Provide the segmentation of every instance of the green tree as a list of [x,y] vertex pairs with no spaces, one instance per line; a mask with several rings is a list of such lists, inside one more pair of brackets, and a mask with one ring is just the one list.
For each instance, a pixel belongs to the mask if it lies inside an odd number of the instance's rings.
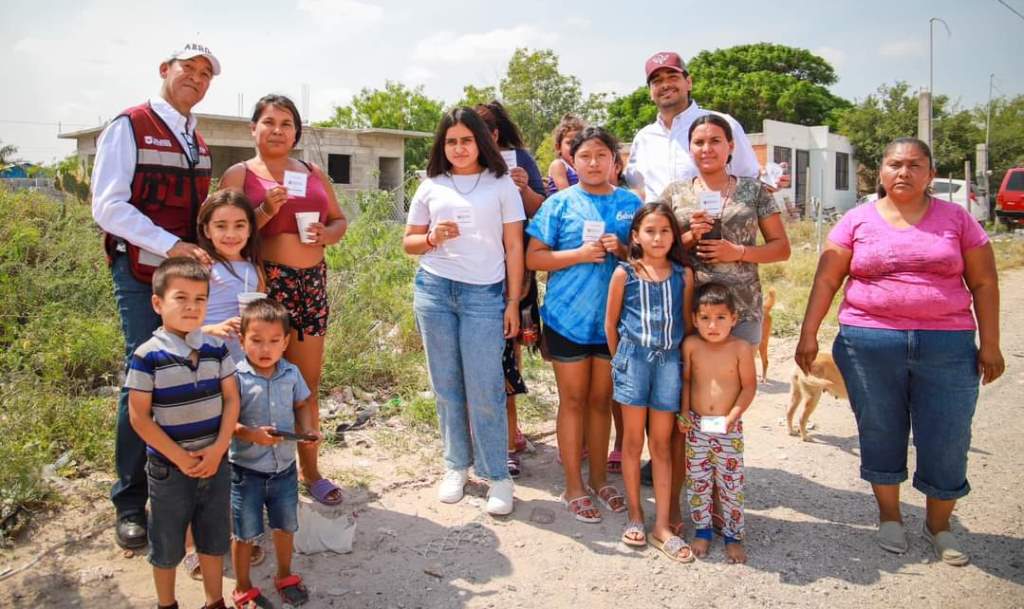
[[648,88],[644,86],[638,88],[630,94],[614,99],[608,104],[606,126],[618,138],[623,141],[631,141],[640,129],[656,120],[657,108],[650,98]]
[[692,97],[704,107],[731,114],[739,121],[747,132],[760,132],[762,119],[771,119],[805,125],[830,124],[835,111],[850,106],[849,102],[831,93],[827,87],[838,81],[835,71],[826,60],[804,49],[766,43],[759,43],[701,52],[688,63],[688,69],[693,77]]
[[558,69],[558,56],[550,49],[531,51],[525,48],[517,48],[509,62],[506,75],[502,78],[499,85],[502,101],[522,133],[528,147],[536,152],[545,136],[553,129],[565,113],[576,113],[591,121],[599,117],[603,109],[602,97],[593,95],[586,99],[583,98],[579,81],[575,76],[562,74]]
[[[442,110],[442,102],[428,97],[421,86],[410,89],[400,82],[386,81],[384,90],[364,88],[354,97],[348,106],[336,107],[334,115],[331,119],[317,123],[317,126],[351,128],[385,128],[432,132],[436,129]],[[405,146],[405,163],[406,171],[425,168],[430,143],[428,139],[415,138],[407,140]]]
[[[918,97],[911,92],[907,82],[898,82],[891,85],[883,85],[856,105],[840,113],[837,118],[838,132],[847,137],[856,149],[856,156],[860,164],[860,176],[863,184],[868,187],[877,183],[879,166],[885,146],[895,138],[917,135]],[[933,101],[934,125],[933,129],[934,149],[933,154],[940,176],[962,174],[964,160],[973,158],[975,144],[983,137],[975,117],[967,110],[949,110],[950,102],[946,96],[936,96]]]
[[[830,93],[827,87],[835,83],[838,78],[829,62],[806,50],[779,45],[762,43],[701,52],[687,64],[693,80],[691,95],[703,107],[729,113],[739,121],[747,132],[760,132],[764,118],[806,125],[835,125],[836,114],[850,106],[849,102]],[[642,86],[629,94],[612,100],[607,107],[607,127],[621,139],[631,141],[639,129],[655,120],[658,109],[650,99],[648,87]]]
[[465,106],[472,107],[481,104],[486,104],[494,100],[498,97],[497,91],[494,86],[489,86],[477,87],[470,84],[463,87],[463,96],[461,100],[454,105],[461,107]]
[[[1017,166],[1024,166],[1024,94],[1008,99],[1004,97],[993,99],[990,130],[989,168],[991,172],[989,179],[989,192],[995,195],[1007,170]],[[984,125],[987,118],[987,105],[982,105],[974,110],[975,121],[980,125]]]
[[18,150],[17,146],[10,144],[4,145],[0,139],[0,167],[14,161],[14,156]]

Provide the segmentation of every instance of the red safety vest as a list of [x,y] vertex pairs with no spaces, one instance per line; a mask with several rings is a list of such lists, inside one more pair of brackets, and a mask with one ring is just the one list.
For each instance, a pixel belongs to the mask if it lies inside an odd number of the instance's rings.
[[[176,136],[147,102],[126,110],[120,115],[128,118],[132,126],[137,152],[136,166],[131,185],[130,203],[159,226],[187,242],[195,243],[197,239],[197,219],[199,208],[209,192],[212,164],[209,150],[198,131],[193,133],[198,151],[198,158],[194,163],[184,149]],[[105,244],[108,261],[112,261],[120,241],[126,248],[133,277],[144,283],[150,283],[155,267],[145,263],[151,260],[140,261],[140,248],[106,233]]]

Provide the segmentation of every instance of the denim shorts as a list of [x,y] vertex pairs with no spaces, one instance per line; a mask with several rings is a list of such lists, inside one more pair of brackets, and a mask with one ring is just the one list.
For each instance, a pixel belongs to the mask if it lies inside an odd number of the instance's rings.
[[233,537],[239,541],[248,542],[257,542],[264,532],[264,506],[266,510],[270,529],[291,533],[298,530],[297,510],[298,498],[297,466],[293,462],[290,467],[281,472],[272,474],[260,472],[231,464],[231,507],[234,529]]
[[761,343],[762,335],[762,320],[751,319],[751,320],[740,321],[732,328],[731,335],[736,337],[752,345],[756,346]]
[[620,340],[617,351],[611,362],[613,386],[613,399],[624,406],[640,406],[668,412],[678,412],[680,408],[682,385],[682,364],[679,350],[660,351],[645,348],[625,339]]
[[215,475],[205,479],[192,478],[182,473],[180,469],[159,458],[150,456],[146,466],[150,503],[148,534],[150,548],[149,561],[155,568],[174,569],[184,557],[186,529],[191,526],[197,552],[204,555],[222,556],[230,551],[229,527],[230,523],[230,476],[226,456],[222,460]]
[[971,440],[971,425],[979,391],[975,331],[889,330],[842,325],[833,347],[833,356],[844,378],[859,430],[862,479],[875,484],[896,486],[907,479],[908,438],[912,429],[917,455],[913,485],[927,496],[941,500],[952,500],[965,496],[970,490],[966,475],[967,455]]

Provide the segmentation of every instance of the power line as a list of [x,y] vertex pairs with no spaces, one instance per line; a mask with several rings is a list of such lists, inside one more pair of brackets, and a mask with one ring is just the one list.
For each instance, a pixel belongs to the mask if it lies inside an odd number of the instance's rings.
[[1024,21],[1024,14],[1018,11],[1003,0],[996,0],[1001,4],[1020,18]]

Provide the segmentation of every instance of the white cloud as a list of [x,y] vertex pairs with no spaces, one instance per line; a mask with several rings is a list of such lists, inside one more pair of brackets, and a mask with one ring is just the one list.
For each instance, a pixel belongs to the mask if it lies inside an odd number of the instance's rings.
[[879,46],[878,50],[878,54],[883,57],[899,58],[922,57],[927,54],[927,48],[923,42],[912,40],[903,40],[899,41],[885,43]]
[[297,8],[306,13],[323,27],[343,25],[349,27],[356,25],[365,25],[379,22],[384,16],[383,8],[375,4],[353,0],[298,0]]
[[324,120],[333,116],[335,107],[343,107],[349,104],[354,94],[353,89],[342,87],[320,89],[312,88],[310,94],[310,111],[308,120],[315,121]]
[[421,84],[429,80],[436,78],[436,73],[425,67],[418,65],[412,65],[404,70],[402,80],[404,82],[416,84]]
[[421,40],[414,49],[413,56],[416,61],[423,63],[476,63],[506,59],[514,48],[539,46],[550,47],[558,39],[556,34],[545,32],[531,25],[520,25],[512,28],[501,28],[482,33],[459,34],[449,31],[443,31]]
[[566,24],[572,29],[589,29],[592,23],[592,22],[589,18],[580,16],[571,16],[566,19]]
[[841,71],[841,68],[846,64],[847,54],[843,51],[833,47],[825,46],[815,48],[812,52],[828,61],[837,72]]

